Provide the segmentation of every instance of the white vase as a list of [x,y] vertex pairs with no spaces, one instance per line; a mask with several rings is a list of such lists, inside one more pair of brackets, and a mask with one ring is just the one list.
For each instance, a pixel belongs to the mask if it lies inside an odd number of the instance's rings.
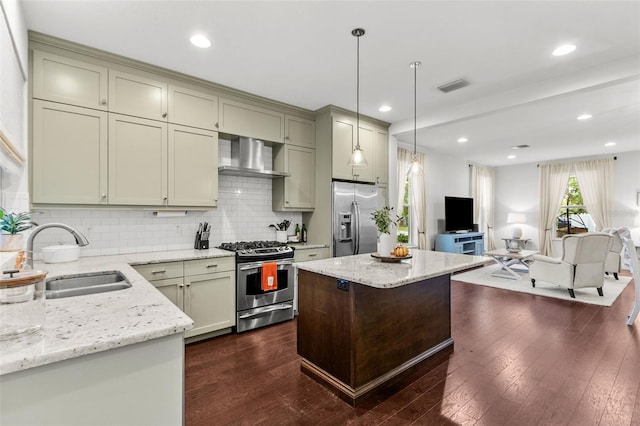
[[0,252],[19,251],[23,249],[23,234],[0,234]]
[[379,233],[377,240],[377,251],[379,255],[384,256],[390,256],[395,246],[397,237],[396,237],[395,233],[389,234],[383,233]]

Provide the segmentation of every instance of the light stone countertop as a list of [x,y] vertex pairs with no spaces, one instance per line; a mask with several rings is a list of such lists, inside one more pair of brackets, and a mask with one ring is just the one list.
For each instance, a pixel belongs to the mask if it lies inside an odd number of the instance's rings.
[[218,249],[203,250],[186,250],[140,253],[109,256],[84,257],[75,262],[56,264],[34,263],[34,269],[48,272],[47,277],[89,272],[115,270],[122,272],[133,286],[127,289],[83,296],[46,300],[46,314],[44,326],[39,332],[0,342],[0,375],[6,374],[111,349],[184,332],[193,327],[193,321],[132,268],[130,264],[139,264],[221,257],[232,257],[235,253]]
[[482,265],[489,262],[493,262],[491,258],[482,256],[475,256],[411,249],[412,258],[403,260],[399,263],[384,263],[368,254],[339,257],[296,263],[298,269],[309,271],[378,288],[392,288]]

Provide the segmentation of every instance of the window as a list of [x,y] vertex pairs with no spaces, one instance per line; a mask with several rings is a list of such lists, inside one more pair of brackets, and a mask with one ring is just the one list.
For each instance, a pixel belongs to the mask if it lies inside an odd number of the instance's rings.
[[565,235],[569,234],[586,233],[584,232],[595,231],[595,224],[591,217],[588,213],[584,205],[578,182],[574,174],[571,174],[569,178],[564,196],[556,220],[556,237],[560,238]]
[[412,208],[411,204],[410,187],[410,178],[405,178],[404,192],[402,210],[397,214],[402,217],[402,218],[398,225],[397,234],[397,241],[400,243],[408,243],[415,238],[411,238],[412,234],[412,230],[410,225],[411,221],[411,212]]

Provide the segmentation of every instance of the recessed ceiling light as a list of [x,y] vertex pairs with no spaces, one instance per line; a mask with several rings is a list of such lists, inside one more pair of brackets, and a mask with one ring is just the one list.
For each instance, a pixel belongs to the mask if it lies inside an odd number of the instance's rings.
[[211,46],[211,42],[209,40],[206,36],[199,34],[195,34],[197,35],[193,35],[190,39],[191,43],[197,47],[203,48],[207,48]]
[[464,143],[468,142],[468,139],[466,137],[462,137],[458,139],[457,142],[460,143]]
[[514,154],[507,156],[508,159],[515,159],[516,157],[516,155],[512,155]]
[[389,106],[387,105],[383,105],[379,107],[379,111],[382,112],[388,112],[392,110],[393,109]]
[[567,45],[562,45],[556,48],[552,53],[553,56],[562,56],[573,52],[576,48],[576,46],[571,44],[565,44]]
[[606,143],[605,142],[604,146],[609,147],[615,146],[616,144],[616,142],[612,141],[610,141]]
[[587,120],[593,117],[591,116],[593,115],[586,113],[577,117],[578,120]]

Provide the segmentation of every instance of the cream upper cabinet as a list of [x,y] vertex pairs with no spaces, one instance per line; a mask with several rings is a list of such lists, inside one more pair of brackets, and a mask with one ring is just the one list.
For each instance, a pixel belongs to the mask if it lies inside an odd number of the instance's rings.
[[375,182],[378,184],[388,184],[388,134],[386,131],[375,128],[375,140],[374,147],[375,153],[374,157],[375,161],[375,165],[374,169],[375,173]]
[[375,133],[374,129],[360,122],[359,133],[359,144],[368,163],[368,166],[355,168],[348,165],[349,160],[353,151],[358,143],[355,132],[357,120],[342,116],[334,116],[332,120],[332,134],[333,138],[332,143],[332,177],[336,179],[355,180],[365,182],[375,182],[375,173],[374,169],[375,159],[374,141]]
[[217,130],[218,124],[218,97],[205,92],[188,89],[174,85],[169,84],[168,89],[168,121],[171,123],[210,130]]
[[355,122],[345,117],[333,117],[332,122],[332,177],[338,179],[353,180],[353,168],[348,165],[348,161],[355,146]]
[[[194,328],[185,332],[185,337],[190,337],[231,327],[235,325],[236,312],[235,307],[235,270],[201,275],[184,276],[185,287],[184,298],[184,312],[194,320]],[[186,260],[185,265],[190,262]]]
[[218,136],[217,132],[175,125],[169,125],[168,156],[169,161],[168,204],[175,206],[194,206],[213,207],[217,205],[218,191]]
[[283,170],[291,175],[290,176],[273,180],[272,185],[272,207],[274,211],[309,211],[313,209],[315,205],[315,150],[308,148],[290,145],[286,145],[278,149],[274,149],[274,167],[278,170]]
[[51,53],[33,50],[33,59],[32,93],[34,98],[63,103],[95,109],[106,110],[108,106],[107,101],[108,73],[106,68],[85,62],[59,56]]
[[33,140],[32,161],[32,202],[36,203],[107,204],[107,112],[45,101],[33,100],[33,121],[32,136]]
[[167,204],[167,172],[168,168],[167,151],[167,125],[161,122],[109,113],[109,204],[138,205],[151,205],[158,206]]
[[168,85],[164,82],[150,78],[131,74],[116,70],[109,70],[109,111],[133,116],[157,120],[166,121],[168,113]]
[[285,143],[309,148],[315,148],[315,121],[287,114],[285,117]]
[[228,99],[219,98],[219,130],[222,132],[237,135],[250,137],[268,141],[284,143],[284,138],[285,118],[284,114],[276,111]]

